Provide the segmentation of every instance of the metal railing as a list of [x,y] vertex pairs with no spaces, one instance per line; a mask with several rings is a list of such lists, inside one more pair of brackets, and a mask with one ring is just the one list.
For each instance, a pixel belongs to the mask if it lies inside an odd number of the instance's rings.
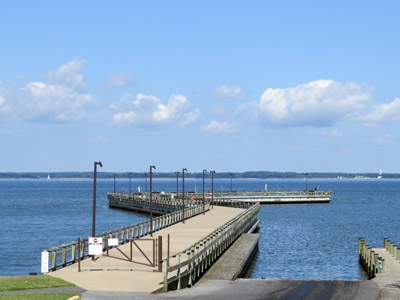
[[[54,271],[58,269],[77,262],[79,256],[79,260],[88,257],[88,255],[86,250],[88,246],[85,240],[82,240],[79,245],[77,240],[69,243],[43,250],[49,252],[49,271]],[[102,233],[96,235],[96,237],[127,239],[135,239],[143,237],[150,234],[150,220],[146,220],[141,222]],[[153,219],[153,232],[163,229],[182,221],[182,211],[180,210],[175,212],[160,216]],[[203,213],[203,205],[197,205],[185,209],[185,217],[186,219]],[[210,205],[206,203],[204,212],[210,210]],[[78,253],[78,247],[80,250]]]
[[[199,279],[224,252],[243,232],[255,222],[260,210],[260,204],[257,203],[208,235],[203,239],[182,251],[174,256],[176,261],[175,265],[167,267],[173,258],[163,259],[163,291],[165,292],[169,290],[172,285],[174,289],[181,289],[183,279],[186,286],[193,286],[195,282]],[[176,275],[168,279],[168,274],[176,270]]]

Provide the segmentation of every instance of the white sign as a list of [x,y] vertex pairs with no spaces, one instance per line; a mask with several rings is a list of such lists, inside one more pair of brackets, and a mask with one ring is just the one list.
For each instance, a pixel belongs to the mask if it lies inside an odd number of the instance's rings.
[[47,273],[49,272],[48,267],[49,265],[48,261],[49,263],[49,252],[45,251],[43,251],[41,255],[41,272],[43,273]]
[[102,255],[103,251],[102,238],[96,237],[89,237],[88,241],[89,243],[89,255]]
[[117,238],[111,238],[109,239],[108,240],[108,246],[117,246],[119,245],[118,240]]

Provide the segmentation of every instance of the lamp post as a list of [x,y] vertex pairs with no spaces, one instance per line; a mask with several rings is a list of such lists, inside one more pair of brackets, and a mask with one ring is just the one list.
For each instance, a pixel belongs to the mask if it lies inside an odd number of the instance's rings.
[[306,179],[306,191],[308,191],[308,179],[309,173],[305,173]]
[[[150,166],[150,235],[153,236],[153,228],[152,211],[152,169],[156,169],[157,168],[153,165],[154,166]],[[146,178],[147,180],[147,175]]]
[[[94,162],[94,173],[93,192],[93,209],[92,228],[92,237],[95,237],[95,232],[96,232],[95,228],[96,218],[96,190],[97,172],[97,166],[98,164],[101,168],[102,167],[102,163],[100,161],[98,162]],[[94,256],[92,256],[92,260],[94,260]]]
[[230,194],[232,191],[232,177],[233,173],[230,173]]
[[178,183],[178,176],[180,172],[178,171],[175,172],[176,176],[177,187],[176,192],[176,199],[178,199],[179,186]]
[[127,174],[129,175],[129,194],[131,194],[131,179],[132,173]]
[[215,171],[210,171],[210,172],[212,175],[212,206],[211,206],[213,210],[214,198],[214,194],[213,196],[214,191],[214,187],[213,182]]
[[114,178],[114,194],[116,191],[116,175],[118,174],[115,173],[113,174]]
[[145,192],[147,192],[147,175],[149,174],[145,173]]
[[185,196],[184,183],[184,172],[188,170],[185,168],[183,168],[182,173],[182,177],[183,175],[182,180],[183,192],[182,192],[183,194],[182,199],[183,203],[182,210],[182,215],[183,223],[185,223],[185,205],[184,200]]
[[205,213],[205,172],[207,172],[207,170],[203,169],[203,216]]

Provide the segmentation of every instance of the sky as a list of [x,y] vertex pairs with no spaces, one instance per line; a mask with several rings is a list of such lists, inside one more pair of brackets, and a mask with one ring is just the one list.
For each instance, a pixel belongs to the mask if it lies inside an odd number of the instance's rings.
[[398,16],[400,2],[395,1],[34,1],[15,1],[1,2],[0,35],[0,172],[47,171],[92,171],[94,161],[103,161],[102,171],[142,172],[155,165],[156,171],[171,172],[187,168],[189,172],[198,172],[204,169],[218,171],[375,172],[399,173],[400,125],[400,24]]

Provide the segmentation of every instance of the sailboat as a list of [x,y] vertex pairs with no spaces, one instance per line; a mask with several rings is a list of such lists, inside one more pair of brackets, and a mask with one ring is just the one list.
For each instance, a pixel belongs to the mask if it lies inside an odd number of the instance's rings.
[[48,174],[47,180],[50,180],[50,175]]

